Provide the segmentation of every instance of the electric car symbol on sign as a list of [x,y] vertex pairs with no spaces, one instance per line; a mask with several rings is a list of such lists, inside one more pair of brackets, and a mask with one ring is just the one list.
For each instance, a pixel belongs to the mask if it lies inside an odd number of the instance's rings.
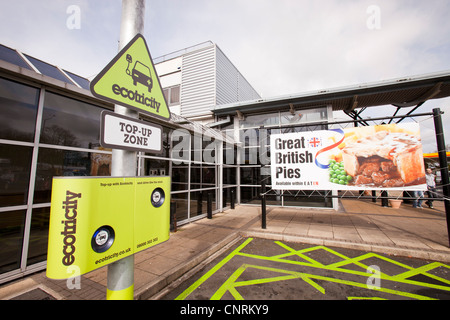
[[139,61],[136,61],[135,65],[132,71],[132,75],[133,83],[136,87],[137,83],[140,83],[148,88],[148,92],[151,92],[153,86],[153,82],[151,76],[150,69]]
[[127,69],[126,70],[126,74],[131,76],[132,77],[134,86],[136,86],[138,82],[147,87],[149,94],[151,91],[153,86],[153,82],[151,77],[151,73],[149,67],[148,67],[140,62],[141,61],[136,61],[135,65],[131,72],[130,73],[129,67],[133,60],[131,55],[127,53],[126,59],[128,63]]

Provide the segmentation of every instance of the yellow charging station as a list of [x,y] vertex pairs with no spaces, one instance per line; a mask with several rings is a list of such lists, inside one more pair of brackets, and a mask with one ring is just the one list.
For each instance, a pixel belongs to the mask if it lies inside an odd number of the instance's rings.
[[81,275],[165,241],[169,239],[170,217],[170,177],[55,177],[53,180],[47,262],[47,277],[54,279],[66,279],[74,275],[71,266],[78,266]]

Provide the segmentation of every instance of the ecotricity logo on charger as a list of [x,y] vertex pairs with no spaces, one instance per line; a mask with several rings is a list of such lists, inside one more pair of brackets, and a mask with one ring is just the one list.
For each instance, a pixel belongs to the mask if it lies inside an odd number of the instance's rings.
[[66,197],[62,204],[62,208],[65,212],[64,218],[66,219],[60,222],[64,225],[64,229],[61,233],[62,236],[64,236],[63,240],[62,255],[63,253],[62,261],[63,265],[68,266],[72,265],[75,261],[75,257],[74,254],[76,250],[75,244],[76,242],[76,227],[78,211],[78,200],[82,197],[82,193],[75,193],[66,189]]

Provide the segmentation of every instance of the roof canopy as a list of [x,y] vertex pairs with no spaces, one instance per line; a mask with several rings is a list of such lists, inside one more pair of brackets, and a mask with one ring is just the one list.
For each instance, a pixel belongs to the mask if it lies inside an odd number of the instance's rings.
[[244,114],[278,111],[283,110],[297,110],[313,108],[320,106],[331,105],[334,111],[340,111],[351,112],[356,109],[386,105],[393,105],[399,108],[404,107],[411,107],[420,105],[430,99],[436,99],[450,97],[450,71],[445,72],[436,73],[406,78],[402,78],[333,89],[311,92],[295,95],[290,95],[267,99],[260,99],[249,101],[216,106],[213,111],[215,115],[220,116],[234,115],[238,112]]

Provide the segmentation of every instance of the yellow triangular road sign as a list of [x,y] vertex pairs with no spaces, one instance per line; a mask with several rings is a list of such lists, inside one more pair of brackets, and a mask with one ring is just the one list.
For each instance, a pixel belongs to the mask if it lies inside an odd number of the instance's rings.
[[166,101],[149,51],[145,39],[141,34],[137,34],[116,56],[92,81],[90,85],[90,89],[93,95],[100,98],[116,104],[119,104],[162,119],[170,120],[170,111]]

